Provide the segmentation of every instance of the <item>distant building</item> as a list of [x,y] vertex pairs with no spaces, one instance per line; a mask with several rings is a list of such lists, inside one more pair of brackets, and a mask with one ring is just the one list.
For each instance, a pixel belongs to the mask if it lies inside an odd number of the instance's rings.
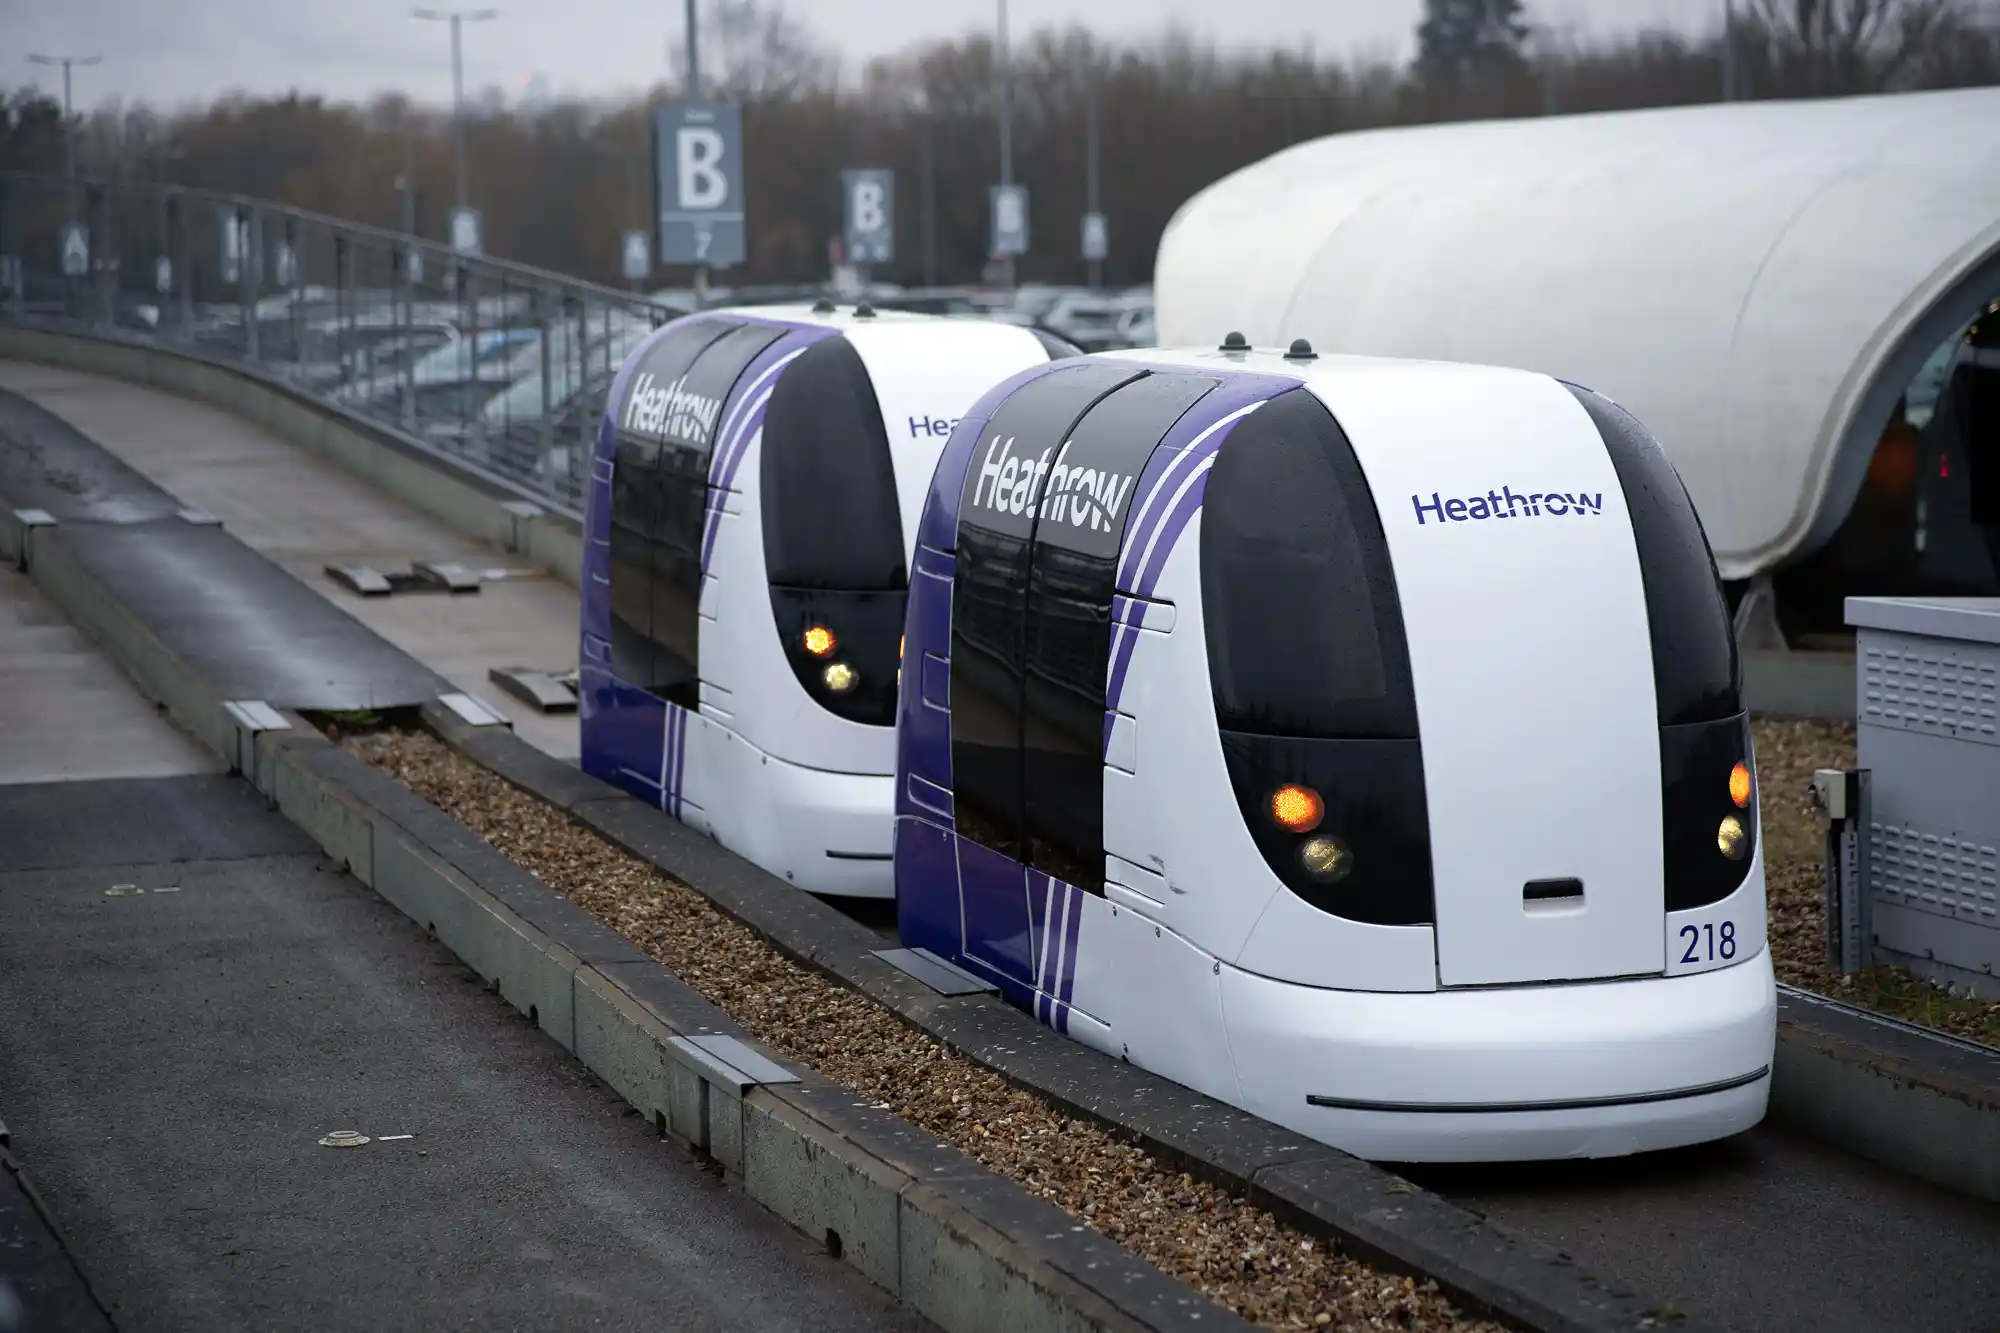
[[1264,345],[1306,336],[1319,350],[1526,366],[1586,385],[1623,402],[1660,438],[1694,499],[1733,595],[1771,585],[1793,642],[1842,627],[1840,596],[1855,593],[2000,591],[2000,88],[1804,102],[1762,102],[1358,132],[1300,144],[1217,182],[1186,203],[1164,233],[1155,274],[1161,342],[1213,343],[1233,329]]

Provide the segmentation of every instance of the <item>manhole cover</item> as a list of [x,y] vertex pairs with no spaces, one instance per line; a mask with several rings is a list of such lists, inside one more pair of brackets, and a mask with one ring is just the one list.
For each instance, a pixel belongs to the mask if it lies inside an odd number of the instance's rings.
[[370,1141],[368,1136],[352,1130],[335,1130],[319,1140],[320,1145],[339,1148],[348,1148],[364,1145]]

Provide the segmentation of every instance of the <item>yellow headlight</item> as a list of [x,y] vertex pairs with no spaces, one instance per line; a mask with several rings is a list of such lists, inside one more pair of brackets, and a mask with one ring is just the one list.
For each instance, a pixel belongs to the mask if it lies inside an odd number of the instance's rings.
[[1310,788],[1294,784],[1289,784],[1278,789],[1270,798],[1269,808],[1273,819],[1280,826],[1293,833],[1307,833],[1318,827],[1324,816],[1324,805],[1319,795]]
[[1717,845],[1723,855],[1732,860],[1740,860],[1748,849],[1748,833],[1740,820],[1734,815],[1723,818],[1718,830]]
[[1351,871],[1353,864],[1353,854],[1339,838],[1321,834],[1308,840],[1300,847],[1299,858],[1301,866],[1309,877],[1326,882],[1336,882],[1346,877]]

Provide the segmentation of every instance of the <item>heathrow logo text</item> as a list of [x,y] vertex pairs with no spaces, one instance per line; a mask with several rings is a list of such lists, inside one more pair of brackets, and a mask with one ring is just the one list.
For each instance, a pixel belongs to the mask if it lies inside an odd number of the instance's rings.
[[1113,529],[1124,499],[1128,498],[1134,479],[1129,475],[1058,463],[1049,471],[1050,448],[1037,458],[1013,455],[1014,438],[1003,441],[996,436],[990,443],[978,475],[973,505],[1016,516],[1027,512],[1045,472],[1049,476],[1038,515],[1045,520],[1104,531]]
[[1427,502],[1419,495],[1411,496],[1419,526],[1428,523],[1427,513],[1441,523],[1563,515],[1598,516],[1602,511],[1602,493],[1516,493],[1504,486],[1501,491],[1464,498],[1445,499],[1434,492]]
[[628,400],[623,427],[629,431],[685,440],[699,444],[708,442],[722,408],[721,400],[687,391],[685,375],[661,388],[652,372],[639,375]]

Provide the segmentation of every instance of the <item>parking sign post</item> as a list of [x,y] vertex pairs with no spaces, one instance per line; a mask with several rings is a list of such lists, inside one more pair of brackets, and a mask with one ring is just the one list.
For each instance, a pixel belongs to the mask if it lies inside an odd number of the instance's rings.
[[745,205],[743,185],[741,111],[734,105],[689,102],[656,107],[653,119],[653,152],[659,260],[663,263],[696,266],[698,298],[708,269],[741,264],[745,257]]

